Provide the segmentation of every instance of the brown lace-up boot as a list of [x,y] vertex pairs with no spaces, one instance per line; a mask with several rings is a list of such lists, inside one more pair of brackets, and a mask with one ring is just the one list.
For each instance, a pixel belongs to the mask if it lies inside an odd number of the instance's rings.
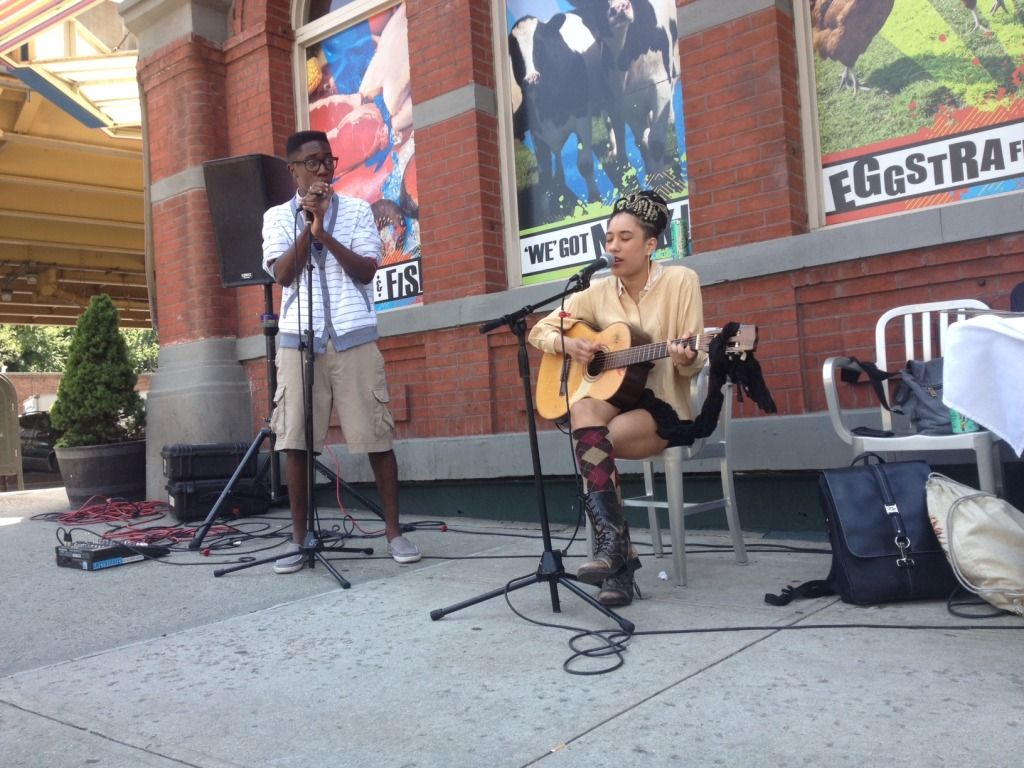
[[624,519],[622,507],[616,490],[589,493],[585,507],[595,530],[596,545],[594,559],[582,563],[577,570],[577,579],[585,583],[600,585],[605,579],[618,573],[626,564],[630,550],[628,528]]
[[603,605],[609,607],[616,607],[630,605],[635,595],[639,598],[639,591],[635,586],[634,573],[641,565],[636,549],[630,546],[629,551],[629,559],[621,571],[604,579],[598,597],[599,602]]

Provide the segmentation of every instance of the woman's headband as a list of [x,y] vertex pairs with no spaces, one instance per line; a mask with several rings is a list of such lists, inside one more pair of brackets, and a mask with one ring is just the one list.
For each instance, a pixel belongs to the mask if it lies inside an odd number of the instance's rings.
[[626,212],[635,216],[643,222],[655,228],[659,233],[663,231],[669,220],[669,213],[668,208],[664,201],[650,192],[638,192],[618,199],[613,205],[613,213]]

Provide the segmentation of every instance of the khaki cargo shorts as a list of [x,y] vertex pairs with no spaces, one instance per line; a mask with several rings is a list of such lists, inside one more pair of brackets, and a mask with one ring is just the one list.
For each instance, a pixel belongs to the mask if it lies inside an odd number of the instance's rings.
[[[314,453],[321,453],[328,427],[332,403],[349,453],[374,453],[386,451],[392,447],[394,420],[388,405],[389,399],[383,357],[375,343],[368,343],[337,353],[329,342],[326,354],[316,355],[314,362],[313,411]],[[304,352],[289,348],[280,348],[277,353],[278,383],[270,426],[276,437],[276,450],[306,450],[303,382]]]

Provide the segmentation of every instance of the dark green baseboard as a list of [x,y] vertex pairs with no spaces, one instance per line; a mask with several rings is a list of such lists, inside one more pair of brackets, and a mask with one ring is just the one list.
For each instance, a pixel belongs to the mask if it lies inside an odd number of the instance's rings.
[[[541,521],[535,486],[531,478],[425,483],[401,483],[400,501],[403,512],[427,516],[450,524],[462,517],[533,523]],[[817,491],[818,472],[736,473],[735,480],[741,524],[744,530],[780,535],[789,532],[801,534],[825,532]],[[574,525],[578,508],[575,483],[572,478],[552,477],[544,480],[544,494],[549,522],[554,524]],[[1024,509],[1024,462],[1009,462],[1004,467],[1007,499],[1019,509]],[[691,475],[686,480],[687,499],[697,501],[707,500],[721,494],[717,475]],[[688,517],[687,526],[694,529],[726,529],[725,516],[718,510]],[[975,487],[978,478],[972,465],[942,467],[944,474]],[[630,476],[624,481],[624,494],[630,496],[643,494],[642,479]],[[325,507],[336,506],[333,486],[323,486],[319,492],[318,502]],[[357,492],[376,503],[377,497],[373,484],[355,484]],[[642,508],[631,512],[635,525],[646,527],[646,513]],[[357,499],[343,493],[343,502],[355,509],[364,507]],[[662,511],[661,523],[667,530],[667,519]]]

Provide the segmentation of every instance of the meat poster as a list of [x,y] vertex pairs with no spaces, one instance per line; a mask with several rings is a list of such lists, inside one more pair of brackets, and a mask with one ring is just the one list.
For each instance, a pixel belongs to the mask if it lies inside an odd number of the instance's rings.
[[405,5],[398,4],[307,48],[307,81],[310,129],[326,131],[334,155],[339,158],[333,185],[339,193],[361,198],[371,205],[383,243],[383,261],[374,278],[375,306],[380,311],[422,302],[418,198]]
[[1024,189],[1024,0],[810,0],[810,22],[814,52],[826,223],[833,224]]
[[615,198],[645,187],[660,192],[670,203],[674,218],[657,257],[672,258],[688,254],[687,176],[675,0],[506,0],[511,120],[514,145],[521,267],[524,285],[563,278],[603,253],[603,228]]

